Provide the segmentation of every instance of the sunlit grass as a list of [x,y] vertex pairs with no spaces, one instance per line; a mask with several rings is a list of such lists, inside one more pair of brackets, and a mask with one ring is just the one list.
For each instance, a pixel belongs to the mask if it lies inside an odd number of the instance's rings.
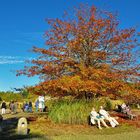
[[134,131],[136,132],[129,132],[128,134],[128,132],[117,134],[119,133],[111,135],[106,135],[105,133],[102,135],[96,135],[92,134],[88,135],[77,135],[61,136],[55,136],[54,135],[53,140],[138,140],[140,139],[140,135],[139,131]]
[[[95,126],[81,125],[75,125],[61,124],[57,124],[50,122],[48,122],[48,120],[41,118],[35,123],[31,123],[29,126],[31,130],[31,133],[36,134],[41,134],[42,136],[46,136],[51,139],[58,140],[77,140],[82,140],[101,139],[106,140],[110,139],[115,140],[130,140],[128,139],[129,137],[133,140],[139,140],[137,139],[140,135],[138,132],[139,130],[136,128],[135,127],[124,124],[120,126],[115,128],[111,128],[107,129],[108,128],[102,128],[104,129],[100,130]],[[118,138],[121,137],[122,139]]]
[[106,100],[104,99],[100,100],[98,99],[94,99],[89,101],[84,100],[80,100],[68,101],[64,100],[56,102],[54,104],[50,109],[50,111],[48,115],[49,115],[48,117],[56,123],[60,123],[75,124],[87,124],[87,119],[91,111],[92,107],[96,107],[94,108],[98,109],[100,105],[106,105]]

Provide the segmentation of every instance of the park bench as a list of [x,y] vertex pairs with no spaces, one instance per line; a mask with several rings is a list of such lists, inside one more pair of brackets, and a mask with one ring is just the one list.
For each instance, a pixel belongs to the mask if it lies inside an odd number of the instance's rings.
[[136,113],[132,111],[131,110],[127,112],[126,110],[121,107],[121,105],[118,105],[116,110],[115,111],[121,114],[118,116],[122,116],[122,118],[133,120],[137,120],[138,119],[138,115],[136,115]]

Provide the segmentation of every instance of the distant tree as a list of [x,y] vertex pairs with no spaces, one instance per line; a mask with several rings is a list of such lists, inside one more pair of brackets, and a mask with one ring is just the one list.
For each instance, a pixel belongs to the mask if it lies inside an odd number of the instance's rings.
[[28,91],[29,87],[25,86],[21,87],[23,88],[13,88],[13,90],[17,93],[21,94],[23,98],[27,98],[27,97],[29,93],[29,89]]
[[24,70],[19,70],[17,75],[23,74],[30,77],[38,74],[43,81],[33,88],[32,89],[36,92],[41,91],[45,93],[49,93],[55,96],[63,96],[68,95],[77,96],[80,94],[84,94],[84,92],[90,92],[95,95],[111,96],[112,98],[121,97],[132,93],[139,97],[140,89],[135,88],[135,84],[140,84],[140,61],[137,60],[140,58],[140,51],[139,44],[137,40],[137,34],[135,28],[124,29],[120,29],[118,20],[116,15],[109,12],[97,9],[94,5],[90,7],[87,5],[82,4],[72,12],[66,13],[64,19],[47,19],[47,23],[49,24],[50,28],[46,31],[45,35],[46,39],[46,48],[33,47],[33,52],[38,54],[39,57],[31,61],[32,65],[29,67],[25,66]]

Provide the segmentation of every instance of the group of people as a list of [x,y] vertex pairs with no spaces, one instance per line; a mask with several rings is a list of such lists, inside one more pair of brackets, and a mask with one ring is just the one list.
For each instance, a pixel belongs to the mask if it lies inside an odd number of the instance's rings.
[[120,105],[116,105],[116,107],[115,107],[117,112],[120,112],[126,114],[131,114],[132,113],[131,110],[130,106],[127,104],[123,103]]
[[9,108],[10,109],[10,113],[17,113],[18,104],[17,101],[10,101],[9,105],[8,107],[5,101],[2,101],[1,106],[1,113],[2,115],[6,114],[6,109]]
[[16,110],[21,109],[22,109],[23,112],[33,112],[33,108],[35,107],[35,111],[38,112],[44,112],[46,109],[45,103],[45,99],[44,96],[39,96],[35,102],[35,106],[31,101],[27,102],[27,101],[22,104],[21,104],[16,101],[10,101],[10,104],[9,102],[7,106],[7,103],[4,101],[2,101],[0,108],[1,106],[1,113],[2,115],[7,113],[6,112],[7,109],[10,110],[10,113],[13,114],[17,113],[18,111]]
[[132,120],[133,118],[137,118],[137,115],[132,113],[130,106],[127,104],[123,103],[121,106],[121,112],[127,115],[128,118]]
[[32,102],[30,101],[28,102],[23,103],[23,107],[22,108],[24,112],[32,112]]
[[115,118],[111,117],[109,113],[102,107],[104,106],[100,106],[99,112],[97,114],[97,110],[96,112],[95,108],[92,108],[92,110],[90,114],[90,120],[92,124],[96,124],[97,121],[98,128],[101,129],[102,129],[101,124],[101,122],[103,126],[107,128],[108,128],[110,127],[106,124],[105,119],[107,122],[108,120],[112,128],[113,127],[114,128],[115,127],[119,125],[119,124]]
[[[39,111],[40,112],[44,112],[45,106],[45,100],[44,96],[39,96],[35,102],[35,111],[38,112]],[[27,102],[23,104],[23,111],[26,112],[32,112],[33,110],[33,106],[31,101],[28,102],[30,103]]]

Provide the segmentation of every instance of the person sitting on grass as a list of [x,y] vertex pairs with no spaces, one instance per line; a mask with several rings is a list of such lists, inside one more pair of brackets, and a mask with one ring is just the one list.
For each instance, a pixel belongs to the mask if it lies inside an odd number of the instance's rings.
[[121,106],[121,112],[125,114],[126,114],[126,110],[127,106],[124,102]]
[[102,117],[96,112],[95,108],[92,108],[92,110],[90,114],[91,122],[92,124],[96,124],[94,123],[97,122],[98,128],[101,129],[102,129],[101,124],[101,123],[107,128],[109,128]]
[[116,118],[111,117],[107,111],[102,107],[104,106],[100,106],[99,114],[105,119],[108,120],[111,126],[111,127],[115,127],[119,125],[119,123],[114,119]]
[[136,118],[136,116],[137,115],[133,114],[132,113],[130,106],[129,107],[128,103],[124,109],[124,113],[128,116],[127,117],[132,120],[135,116]]

